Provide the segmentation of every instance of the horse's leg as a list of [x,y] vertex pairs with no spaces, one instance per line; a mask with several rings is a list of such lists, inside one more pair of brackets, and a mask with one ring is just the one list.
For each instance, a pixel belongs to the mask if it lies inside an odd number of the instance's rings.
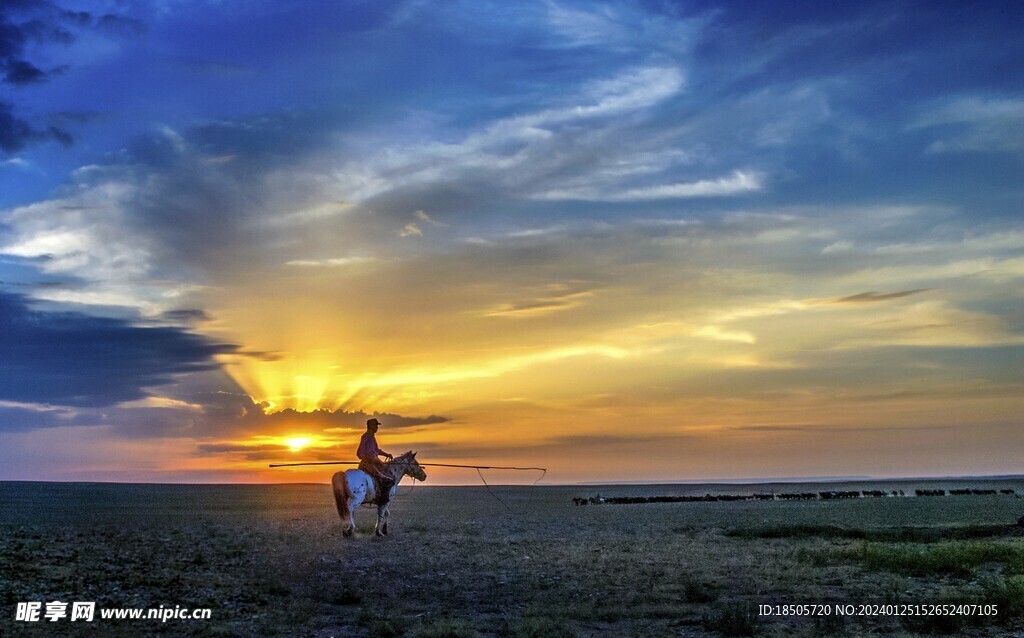
[[377,523],[375,529],[375,535],[379,536],[383,536],[384,534],[383,528],[384,514],[386,506],[378,506],[377,519]]
[[363,498],[362,491],[357,489],[347,503],[347,529],[343,532],[345,536],[353,536],[356,529],[356,524],[354,514]]
[[390,506],[389,504],[384,507],[383,518],[383,522],[382,531],[384,535],[388,535],[389,532],[388,527],[388,523],[390,515]]
[[332,488],[335,498],[338,512],[342,525],[342,532],[343,536],[349,536],[353,533],[354,526],[350,525],[346,527],[346,516],[351,522],[352,503],[353,499],[347,484],[347,479],[344,473],[338,472],[332,478]]
[[354,524],[352,515],[351,504],[347,504],[346,507],[346,511],[344,516],[342,519],[342,527],[343,525],[342,533],[344,537],[349,537],[353,535],[354,531]]
[[360,503],[363,501],[365,488],[357,487],[353,490],[351,485],[346,482],[347,492],[346,512],[347,528],[343,530],[343,535],[347,537],[353,536],[356,529],[356,525],[354,515],[354,511],[358,508]]
[[356,503],[356,499],[352,499],[348,504],[347,508],[348,520],[348,528],[343,531],[343,535],[347,537],[353,536],[356,528],[354,517],[354,511],[358,504]]

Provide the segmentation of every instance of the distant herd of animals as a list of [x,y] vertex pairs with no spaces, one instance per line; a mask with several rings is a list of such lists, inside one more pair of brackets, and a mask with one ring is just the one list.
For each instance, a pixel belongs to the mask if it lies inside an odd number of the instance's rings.
[[[587,498],[576,497],[572,499],[575,505],[668,503],[707,502],[798,500],[827,500],[894,497],[904,497],[909,496],[902,490],[885,491],[881,490],[833,491],[786,493],[757,493],[750,495],[714,495],[708,494],[700,496],[603,497],[599,495]],[[916,497],[983,495],[1000,495],[1017,496],[1013,489],[934,489],[918,489],[913,492]]]

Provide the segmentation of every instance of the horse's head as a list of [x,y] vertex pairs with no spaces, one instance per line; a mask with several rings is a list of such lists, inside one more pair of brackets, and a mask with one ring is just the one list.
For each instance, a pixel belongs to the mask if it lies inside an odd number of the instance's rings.
[[403,469],[403,473],[419,481],[425,481],[427,477],[426,473],[416,460],[416,452],[409,451],[395,458],[394,461],[401,464]]

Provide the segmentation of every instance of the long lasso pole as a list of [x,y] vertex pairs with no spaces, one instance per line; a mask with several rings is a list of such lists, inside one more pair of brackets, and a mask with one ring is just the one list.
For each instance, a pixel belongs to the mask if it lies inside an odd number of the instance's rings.
[[[490,488],[486,483],[479,471],[484,469],[493,470],[542,471],[541,476],[532,484],[535,486],[546,477],[547,468],[537,467],[491,466],[464,465],[458,464],[429,463],[420,463],[419,466],[461,468],[476,469],[481,479],[490,492]],[[333,465],[358,465],[359,462],[347,461],[328,461],[326,462],[305,462],[281,464],[270,464],[269,468],[285,467],[308,466]]]
[[[487,491],[507,509],[513,511],[491,488],[480,471],[485,469],[492,470],[521,470],[542,471],[541,476],[532,484],[535,486],[546,477],[547,468],[538,467],[494,466],[463,465],[459,464],[430,463],[419,463],[420,466],[461,468],[475,469]],[[285,467],[308,466],[337,465],[358,465],[360,462],[346,461],[325,461],[323,462],[305,462],[281,464],[269,464],[269,468]],[[416,484],[414,479],[413,486]]]
[[[546,472],[547,468],[535,467],[490,466],[467,465],[434,463],[419,463],[419,466],[464,468],[475,469],[510,470],[533,470]],[[269,464],[270,468],[283,467],[310,466],[347,464],[350,465],[357,465],[360,462],[330,461],[328,462],[307,462],[276,464]]]

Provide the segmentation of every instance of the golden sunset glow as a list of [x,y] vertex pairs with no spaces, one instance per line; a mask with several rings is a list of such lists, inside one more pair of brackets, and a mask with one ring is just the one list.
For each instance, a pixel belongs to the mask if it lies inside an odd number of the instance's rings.
[[[303,298],[264,313],[237,312],[227,305],[217,313],[230,318],[237,331],[231,336],[268,351],[284,350],[287,354],[276,360],[247,359],[227,368],[254,399],[273,402],[269,414],[291,409],[445,416],[450,422],[408,428],[385,418],[378,439],[385,450],[424,448],[433,459],[556,463],[567,476],[585,476],[594,462],[613,468],[635,455],[622,451],[660,449],[665,461],[646,465],[646,471],[670,477],[680,465],[713,474],[721,471],[710,458],[736,462],[770,473],[773,460],[785,455],[806,474],[827,474],[828,467],[800,453],[817,427],[827,427],[833,440],[864,446],[896,418],[936,424],[958,424],[964,410],[986,413],[996,438],[1003,408],[990,396],[966,400],[945,378],[942,364],[927,371],[931,390],[915,396],[919,382],[881,368],[862,371],[836,362],[853,361],[875,347],[954,346],[1022,341],[983,314],[954,308],[941,298],[950,294],[919,290],[892,296],[829,294],[835,286],[828,278],[807,277],[786,296],[724,295],[729,289],[767,286],[767,275],[734,270],[725,278],[706,271],[693,276],[710,279],[717,294],[681,294],[671,287],[638,301],[631,289],[680,267],[672,262],[645,271],[624,271],[622,286],[575,296],[552,312],[495,314],[501,299],[536,298],[550,304],[549,286],[534,290],[487,283],[468,255],[445,286],[473,286],[474,297],[447,299],[442,309],[416,299],[416,272],[424,266],[400,261],[352,276],[347,273],[323,272],[308,293],[319,300],[322,322],[295,327],[285,311],[304,313]],[[328,445],[332,459],[352,458],[363,423],[354,420],[343,429],[324,424],[319,444]],[[393,307],[384,315],[360,312],[359,308]],[[530,301],[504,301],[505,307],[529,307]],[[382,276],[394,285],[383,287],[370,284]],[[362,299],[356,310],[340,300]],[[897,281],[889,289],[912,288]]]
[[259,401],[269,402],[271,412],[289,408],[306,412],[319,409],[335,410],[342,404],[344,393],[344,377],[331,353],[302,351],[281,360],[267,361],[252,360],[240,361],[229,367],[230,373],[247,393]]
[[285,439],[284,442],[292,452],[296,452],[308,446],[313,440],[309,437],[294,437]]

